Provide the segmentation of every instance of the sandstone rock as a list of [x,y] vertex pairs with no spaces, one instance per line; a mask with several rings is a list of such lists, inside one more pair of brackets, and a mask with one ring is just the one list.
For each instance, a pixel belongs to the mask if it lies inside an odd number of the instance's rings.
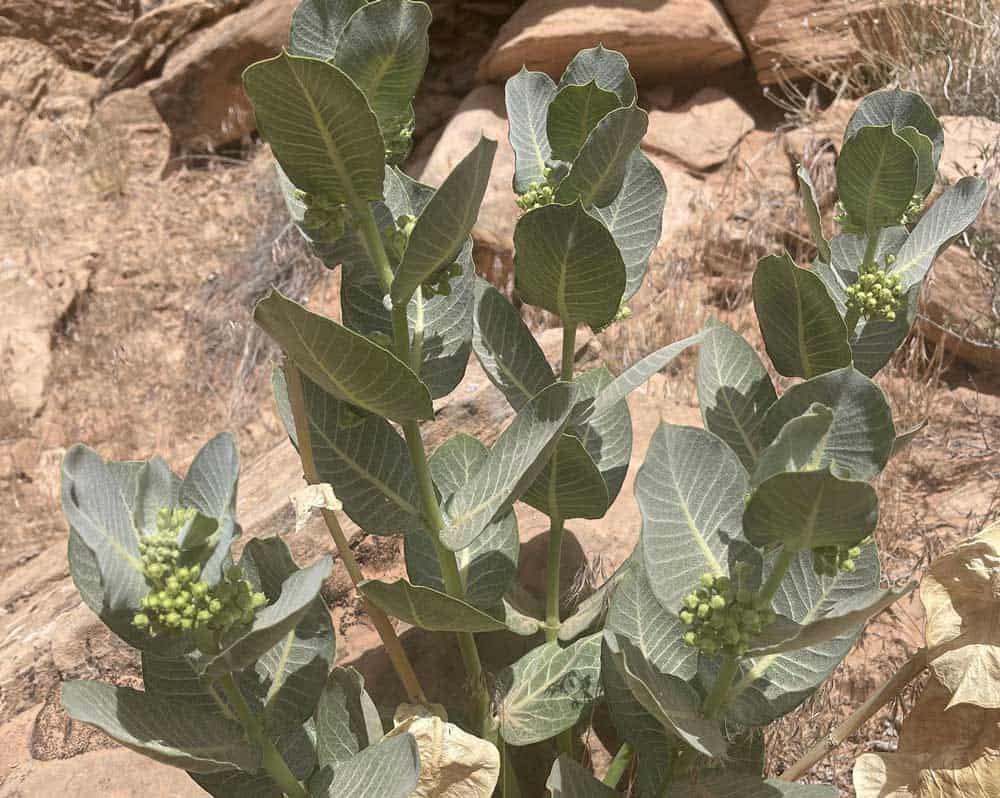
[[828,73],[853,60],[859,52],[860,43],[852,28],[852,21],[858,24],[871,24],[869,15],[883,3],[878,0],[730,0],[721,0],[749,52],[760,83],[775,83],[781,79]]
[[570,2],[566,0],[527,0],[502,28],[496,40],[481,62],[478,75],[481,80],[501,82],[517,72],[523,64],[532,69],[544,71],[557,78],[575,53],[580,49],[603,43],[608,48],[621,51],[628,57],[632,72],[641,83],[679,77],[699,77],[744,60],[744,50],[717,0],[653,0]]
[[129,165],[144,170],[160,172],[169,156],[169,131],[151,98],[149,84],[117,91],[103,98],[95,109],[92,121],[92,127],[96,135],[106,137],[120,147],[123,157]]
[[63,62],[77,69],[86,69],[94,65],[111,49],[115,42],[126,34],[133,19],[132,3],[119,0],[93,0],[83,3],[78,0],[5,0],[0,9],[0,36],[10,36],[38,42],[50,47]]
[[90,100],[97,89],[97,82],[93,77],[71,69],[61,62],[53,50],[40,43],[21,39],[0,38],[0,159],[8,168],[42,163],[63,158],[77,147],[90,120]]
[[487,274],[498,284],[502,284],[512,268],[514,227],[520,214],[512,188],[514,155],[508,140],[508,129],[503,88],[493,86],[484,86],[476,89],[465,98],[444,130],[421,173],[420,181],[435,186],[440,185],[455,166],[476,144],[481,134],[496,140],[498,144],[488,186],[473,233],[477,248],[476,259],[481,273]]
[[942,116],[940,120],[945,131],[945,144],[939,164],[939,176],[950,184],[967,175],[980,175],[996,186],[1000,186],[1000,123],[981,117]]
[[211,151],[223,144],[239,141],[255,129],[252,107],[243,90],[241,75],[244,68],[255,61],[275,55],[287,41],[289,24],[298,0],[262,0],[191,36],[189,43],[168,58],[162,76],[150,95],[171,131],[174,150]]
[[857,100],[843,99],[836,101],[818,114],[807,124],[788,132],[784,137],[785,145],[790,157],[797,163],[807,163],[812,167],[813,161],[825,153],[835,155],[841,148],[846,127],[858,104]]
[[717,88],[705,88],[675,110],[666,111],[652,110],[649,114],[649,129],[643,141],[643,149],[674,158],[695,170],[707,170],[725,161],[742,138],[754,128],[753,118],[733,99]]
[[957,245],[949,248],[938,258],[925,285],[921,300],[921,315],[918,319],[919,329],[925,337],[941,346],[951,355],[976,367],[993,372],[1000,370],[1000,319],[997,314],[997,287],[995,277],[987,267]]

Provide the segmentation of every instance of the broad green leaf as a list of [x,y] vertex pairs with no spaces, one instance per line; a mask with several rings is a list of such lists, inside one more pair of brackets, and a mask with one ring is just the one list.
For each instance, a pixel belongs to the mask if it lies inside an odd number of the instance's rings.
[[134,524],[140,535],[155,534],[158,511],[162,508],[175,508],[181,506],[181,493],[182,479],[173,473],[166,462],[160,456],[155,456],[148,461],[142,463],[136,479],[135,489],[130,498],[126,498],[126,503],[131,505]]
[[551,146],[552,157],[556,159],[571,162],[576,158],[590,133],[605,116],[623,105],[616,94],[598,87],[595,81],[591,80],[585,84],[577,85],[570,84],[559,88],[548,109],[546,134]]
[[[906,296],[906,313],[898,313],[896,320],[892,322],[876,319],[861,319],[854,330],[849,331],[850,340],[855,368],[871,377],[884,366],[905,338],[916,317],[918,288],[910,290]],[[842,316],[846,314],[846,288],[858,280],[858,273],[867,244],[867,237],[849,234],[840,234],[831,241],[831,263],[816,261],[812,269],[823,282]],[[881,231],[876,249],[875,261],[883,264],[888,254],[895,255],[906,240],[908,233],[904,227],[891,227]]]
[[277,600],[258,611],[250,627],[240,627],[229,637],[223,640],[220,653],[206,659],[202,664],[206,677],[216,677],[242,670],[252,664],[286,637],[312,608],[321,586],[332,568],[332,559],[327,555],[309,567],[295,572],[282,582],[280,595]]
[[613,238],[602,222],[588,215],[579,201],[569,205],[552,204],[533,210],[521,217],[514,231],[516,287],[523,301],[556,313],[565,324],[586,323],[595,328],[602,328],[616,316],[626,283],[625,265]]
[[[321,694],[335,656],[335,639],[329,613],[322,599],[316,598],[296,625],[239,676],[245,692],[259,699],[263,716],[269,729],[276,730],[299,726],[312,715]],[[255,589],[264,592],[270,604],[278,601],[286,579],[299,571],[286,544],[279,537],[249,540],[239,561],[244,573]]]
[[501,603],[500,607],[495,610],[495,617],[502,618],[508,631],[523,637],[530,637],[545,629],[545,623],[537,618],[523,611],[505,597]]
[[243,726],[216,714],[195,709],[177,701],[158,697],[127,688],[97,682],[67,681],[61,686],[62,705],[73,719],[97,727],[124,746],[160,762],[193,772],[210,773],[235,767],[252,772],[257,770],[261,755],[246,742]]
[[633,788],[636,798],[660,798],[661,787],[668,774],[673,758],[673,743],[675,738],[636,699],[615,662],[614,657],[605,642],[602,648],[602,667],[601,676],[604,689],[604,699],[613,723],[622,740],[627,741],[635,749],[638,763],[633,780]]
[[317,762],[321,768],[328,765],[334,768],[380,740],[384,733],[377,709],[365,690],[363,677],[353,668],[338,667],[331,672],[315,712]]
[[916,194],[924,198],[933,187],[936,176],[936,165],[933,159],[933,145],[932,140],[911,125],[897,130],[897,134],[907,142],[914,151],[917,157],[918,168],[916,184]]
[[776,778],[764,779],[758,774],[749,771],[734,769],[706,770],[698,774],[696,782],[683,776],[670,783],[669,793],[672,798],[732,798],[837,798],[838,792],[835,787],[819,784],[802,784],[784,781]]
[[431,11],[425,3],[408,0],[377,0],[363,5],[352,15],[338,40],[333,62],[361,89],[377,119],[383,138],[388,145],[404,126],[412,124],[413,113],[411,102],[425,70],[429,54],[428,28],[431,22]]
[[600,681],[601,633],[583,638],[564,648],[556,642],[548,643],[532,650],[498,676],[503,696],[498,709],[501,736],[509,745],[527,745],[548,739],[573,726],[590,706],[602,693]]
[[198,669],[198,660],[201,656],[199,652],[184,656],[170,657],[143,650],[141,659],[143,686],[147,694],[161,698],[173,700],[188,707],[209,713],[219,714],[224,701],[220,693],[201,679]]
[[922,217],[899,250],[891,273],[899,276],[904,291],[920,283],[928,272],[937,255],[965,230],[978,216],[988,193],[988,184],[978,177],[964,177],[946,191]]
[[645,660],[662,673],[688,681],[697,674],[698,651],[683,642],[683,634],[688,630],[674,612],[666,610],[661,606],[653,592],[643,566],[641,554],[638,558],[633,555],[634,563],[613,593],[604,628],[631,641]]
[[[238,770],[227,770],[204,774],[193,773],[189,774],[198,785],[215,798],[284,798],[284,792],[277,786],[272,778],[264,771],[253,774]],[[317,761],[311,726],[300,726],[276,737],[275,745],[292,772],[299,780],[305,781],[315,769]]]
[[[860,626],[845,630],[833,637],[794,651],[763,656],[747,661],[732,690],[728,718],[742,725],[763,726],[785,715],[807,698],[828,676],[850,650],[860,630]],[[880,576],[877,549],[872,543],[864,547],[854,572],[842,572],[832,578],[818,576],[813,568],[811,551],[802,551],[794,558],[771,605],[775,612],[800,624],[807,625],[829,613],[836,605],[857,595],[868,593],[879,586]],[[700,676],[707,689],[713,680],[709,668]],[[702,666],[712,662],[702,658]]]
[[721,440],[706,430],[661,423],[650,442],[645,460],[636,477],[635,494],[643,520],[641,534],[643,559],[651,588],[662,606],[669,611],[680,607],[681,599],[697,586],[701,574],[723,575],[728,573],[728,550],[732,541],[742,539],[741,518],[748,486],[746,472],[732,450]]
[[438,271],[454,262],[463,248],[477,218],[484,193],[488,184],[490,170],[496,150],[496,142],[483,137],[472,151],[459,162],[431,198],[417,219],[392,285],[391,295],[394,304],[408,302],[420,285]]
[[273,289],[254,309],[254,319],[281,347],[307,377],[335,397],[368,411],[398,421],[433,418],[433,411],[430,395],[426,387],[412,370],[392,353],[360,335],[319,314],[315,314]]
[[384,174],[384,146],[376,118],[362,92],[352,80],[335,66],[313,58],[295,56],[283,52],[274,58],[254,63],[244,73],[244,86],[254,106],[258,130],[271,147],[281,167],[296,187],[334,202],[355,203],[381,199]]
[[[421,525],[419,497],[405,442],[390,424],[379,416],[367,415],[361,423],[354,426],[344,426],[339,423],[343,404],[304,376],[302,383],[315,464],[321,481],[332,485],[348,517],[369,534],[396,534]],[[287,407],[287,390],[283,374],[274,372],[272,383],[278,405]],[[285,420],[292,442],[297,445],[293,427]]]
[[560,79],[559,88],[569,85],[583,85],[593,81],[603,90],[614,92],[618,97],[622,106],[631,105],[636,99],[636,84],[630,72],[627,59],[622,53],[604,48],[600,43],[597,47],[580,50],[568,64]]
[[564,520],[576,518],[602,518],[610,503],[607,486],[601,473],[578,437],[563,433],[554,452],[536,479],[520,499],[551,518],[557,517]]
[[753,298],[758,320],[767,351],[777,371],[785,376],[810,378],[850,364],[852,356],[844,321],[820,279],[813,272],[797,267],[788,254],[773,255],[760,259],[753,277]]
[[[592,413],[581,423],[572,422],[568,432],[580,440],[600,473],[606,486],[609,507],[617,498],[627,473],[631,459],[632,445],[632,422],[627,400],[622,400],[598,413]],[[606,366],[601,365],[579,375],[575,381],[578,392],[578,406],[595,398],[614,381]]]
[[364,5],[367,0],[301,0],[292,16],[289,41],[289,50],[292,55],[313,57],[325,61],[332,58],[344,28],[352,14]]
[[779,473],[814,470],[819,469],[829,432],[833,422],[833,413],[829,408],[817,403],[811,406],[803,415],[790,419],[784,426],[778,435],[761,454],[757,466],[751,473],[751,486],[756,487],[771,477]]
[[486,461],[473,478],[454,494],[446,506],[447,524],[441,535],[442,542],[454,551],[464,548],[483,532],[490,523],[509,509],[533,481],[544,466],[573,408],[576,392],[572,383],[558,382],[545,389],[524,406],[493,446]]
[[648,126],[648,117],[646,112],[634,105],[616,109],[607,114],[590,133],[572,164],[569,174],[561,181],[556,193],[557,202],[570,203],[578,200],[586,207],[604,207],[611,203],[621,190],[629,161],[645,134]]
[[846,469],[854,479],[868,480],[878,474],[887,462],[895,436],[895,430],[890,409],[880,388],[851,366],[825,374],[794,386],[783,394],[767,413],[762,429],[762,440],[768,444],[774,440],[788,421],[807,412],[812,405],[817,403],[832,409],[834,417],[819,467],[835,464],[840,470]]
[[759,547],[780,543],[791,551],[837,545],[854,545],[873,532],[878,520],[878,497],[873,487],[866,482],[842,479],[831,472],[832,466],[821,470],[779,473],[762,482],[754,491],[743,515],[743,528],[749,541]]
[[725,757],[727,744],[718,721],[703,718],[700,711],[701,698],[693,686],[683,679],[662,673],[652,666],[642,655],[638,648],[626,638],[607,631],[604,635],[604,640],[612,659],[639,703],[669,731],[675,734],[702,754],[713,757]]
[[719,437],[730,446],[748,471],[752,471],[761,447],[760,428],[767,410],[776,400],[777,396],[768,372],[753,348],[742,336],[724,324],[714,322],[706,326],[699,351],[697,377],[698,399],[705,428]]
[[891,125],[897,131],[909,126],[913,127],[933,141],[933,160],[935,171],[944,146],[944,131],[934,112],[919,94],[897,88],[872,92],[862,99],[848,123],[844,139],[853,137],[862,127]]
[[103,590],[103,607],[113,612],[136,610],[142,597],[148,592],[143,574],[138,534],[134,526],[130,509],[122,492],[121,483],[113,477],[103,459],[94,450],[78,443],[70,449],[63,461],[61,495],[63,512],[72,530],[95,558]]
[[593,407],[593,415],[597,416],[624,399],[633,391],[642,385],[674,359],[691,346],[701,341],[705,335],[702,331],[686,338],[668,345],[650,354],[628,367],[612,382],[598,394]]
[[804,211],[818,252],[819,260],[829,263],[831,256],[829,243],[823,232],[822,217],[815,195],[815,189],[808,171],[804,165],[799,164],[796,173]]
[[552,769],[546,782],[546,787],[551,798],[614,798],[618,795],[613,789],[605,785],[590,772],[567,755],[562,755],[553,764]]
[[832,639],[847,631],[852,631],[914,590],[917,585],[914,581],[899,591],[874,588],[865,592],[859,592],[839,602],[821,617],[807,624],[798,624],[782,617],[750,641],[750,656],[759,656],[796,650]]
[[377,580],[364,580],[357,587],[368,600],[390,615],[418,627],[432,631],[477,632],[498,631],[505,628],[505,624],[464,601],[428,587],[413,585],[404,580],[385,582]]
[[882,228],[899,224],[915,193],[918,170],[917,156],[912,147],[895,133],[891,126],[861,127],[854,136],[846,140],[836,164],[837,183],[841,202],[852,224],[871,234]]
[[516,411],[543,389],[555,382],[552,370],[535,338],[525,324],[516,308],[494,287],[484,279],[475,278],[475,305],[472,347],[487,376],[503,393]]
[[626,301],[637,293],[643,282],[650,256],[660,241],[662,231],[663,211],[667,196],[667,189],[662,175],[659,170],[642,151],[637,149],[629,156],[621,188],[616,197],[607,206],[588,209],[590,213],[599,217],[612,235],[625,263],[626,273],[626,286],[622,300]]
[[[280,164],[275,163],[275,167],[279,186],[290,218],[315,255],[325,262],[345,236],[348,219],[348,212],[346,206],[340,205],[330,209],[317,210],[309,208],[298,190],[281,168]],[[326,264],[332,268],[336,262]]]
[[[502,596],[507,592],[516,574],[519,548],[517,518],[512,512],[491,524],[468,546],[456,552],[456,560],[465,585],[467,603],[493,614]],[[449,496],[472,478],[488,457],[488,448],[474,437],[460,433],[443,443],[430,457],[429,464],[435,484],[444,496]],[[435,547],[429,536],[421,528],[405,536],[405,557],[408,575],[412,583],[444,592],[445,588]]]
[[513,190],[520,195],[528,190],[531,183],[545,182],[545,170],[552,154],[547,134],[549,107],[556,94],[556,86],[550,77],[542,72],[532,72],[522,67],[521,71],[507,81],[505,88],[505,98],[509,127],[509,140],[515,155],[515,171],[513,181]]
[[416,787],[421,767],[419,752],[413,735],[405,733],[381,741],[365,749],[350,759],[340,763],[334,768],[325,768],[317,773],[311,781],[311,793],[314,798],[407,798]]

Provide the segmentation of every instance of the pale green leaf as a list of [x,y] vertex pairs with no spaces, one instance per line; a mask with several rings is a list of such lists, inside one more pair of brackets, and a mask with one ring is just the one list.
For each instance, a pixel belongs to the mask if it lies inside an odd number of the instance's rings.
[[586,769],[567,755],[562,755],[553,764],[552,769],[546,782],[546,787],[551,798],[614,798],[617,794],[613,789],[605,785]]
[[141,660],[143,687],[147,694],[176,701],[188,707],[210,713],[219,714],[223,705],[221,694],[215,691],[213,687],[202,681],[198,668],[198,661],[202,655],[196,651],[188,655],[175,657],[163,656],[153,652],[143,651]]
[[741,518],[748,486],[746,472],[733,451],[721,440],[705,430],[661,423],[650,442],[645,460],[636,477],[635,493],[642,517],[642,552],[650,586],[662,606],[669,610],[680,607],[681,599],[698,585],[699,576],[706,573],[720,576],[728,573],[728,550],[733,541],[742,539]]
[[496,150],[496,142],[482,137],[478,144],[456,166],[427,203],[417,219],[392,285],[391,295],[394,304],[406,303],[423,282],[455,261],[466,242],[479,213],[479,208],[488,183],[490,170]]
[[247,743],[242,725],[214,714],[195,709],[177,701],[145,694],[131,689],[97,682],[69,681],[62,684],[61,693],[62,705],[73,719],[97,727],[124,746],[160,762],[193,772],[210,773],[235,767],[252,772],[259,766],[260,754]]
[[328,765],[335,767],[380,740],[384,733],[377,709],[365,690],[363,677],[353,668],[338,667],[331,672],[315,712],[316,740],[318,763],[321,768]]
[[614,318],[619,308],[626,281],[625,265],[613,238],[601,221],[590,216],[578,201],[570,205],[552,204],[533,210],[521,217],[514,231],[516,287],[520,296],[525,302],[556,313],[565,324],[586,323],[595,328],[601,328]]
[[883,126],[890,125],[897,131],[909,126],[913,127],[933,141],[933,161],[935,170],[944,146],[944,130],[930,107],[918,93],[893,88],[873,92],[864,97],[859,103],[846,128],[845,138],[852,138],[863,126]]
[[344,28],[352,14],[364,5],[367,0],[301,0],[292,16],[289,41],[289,50],[293,55],[308,56],[326,61],[332,58]]
[[541,183],[545,181],[545,170],[552,154],[547,134],[549,107],[556,94],[556,86],[550,77],[542,72],[532,72],[522,67],[521,71],[507,81],[505,88],[506,109],[509,122],[509,140],[515,156],[514,192],[521,194],[528,190],[532,183]]
[[273,289],[254,309],[254,319],[282,348],[295,362],[302,372],[319,386],[336,397],[378,415],[398,420],[427,419],[434,417],[428,390],[410,368],[392,353],[360,335],[323,316],[310,312],[303,306]]
[[761,454],[756,467],[751,473],[751,486],[755,487],[776,474],[797,471],[817,470],[820,466],[830,429],[833,423],[833,413],[829,408],[817,403],[810,406],[803,415],[790,419],[784,426],[778,435]]
[[[191,778],[203,789],[216,798],[284,798],[284,793],[267,773],[263,771],[253,774],[237,770],[226,770],[206,774],[190,773]],[[310,726],[301,726],[276,736],[275,746],[297,779],[305,781],[316,768],[316,753],[313,738],[313,732]]]
[[313,58],[293,56],[285,51],[274,58],[252,64],[244,73],[244,86],[254,106],[258,130],[271,147],[282,168],[296,187],[331,201],[352,203],[381,199],[384,174],[384,148],[377,121],[361,91],[349,77],[332,65]]
[[571,162],[576,158],[591,132],[605,116],[622,105],[616,94],[598,87],[595,81],[591,80],[585,84],[577,85],[570,84],[560,87],[548,108],[547,125],[546,131],[552,155],[556,159]]
[[475,282],[475,304],[472,348],[490,381],[500,389],[516,411],[543,389],[555,382],[552,370],[536,340],[521,318],[517,310],[498,290],[485,280],[477,278]]
[[413,585],[404,580],[385,582],[377,580],[365,580],[358,585],[359,590],[370,601],[388,614],[415,626],[432,631],[477,632],[498,631],[505,628],[505,624],[464,601],[428,587]]
[[748,471],[752,471],[761,448],[760,428],[766,413],[777,397],[768,372],[753,348],[742,336],[724,324],[712,322],[704,331],[699,352],[697,377],[698,399],[705,428],[722,439],[732,448]]
[[616,93],[622,106],[631,105],[636,99],[636,83],[630,72],[627,58],[618,51],[607,49],[600,43],[597,47],[580,50],[572,59],[561,76],[559,84],[560,88],[570,85],[583,85],[591,81],[595,82],[599,88]]
[[421,767],[419,752],[413,735],[404,733],[381,741],[365,749],[347,761],[338,764],[336,768],[325,768],[316,774],[311,783],[312,798],[407,798],[416,787]]
[[841,202],[851,223],[870,234],[882,228],[899,223],[915,193],[918,170],[917,156],[912,147],[895,133],[890,125],[861,127],[854,135],[846,140],[836,164],[837,183]]
[[932,140],[911,125],[896,130],[897,134],[910,145],[917,157],[918,168],[916,184],[916,194],[922,197],[926,196],[933,187],[936,176],[936,167],[933,158],[933,145]]
[[823,232],[822,217],[815,195],[815,189],[808,171],[804,165],[799,164],[796,173],[804,211],[815,243],[817,247],[819,259],[829,263],[831,256],[829,243]]
[[[632,445],[632,422],[627,400],[622,400],[596,413],[592,411],[585,421],[571,423],[569,433],[580,439],[603,479],[607,489],[609,507],[617,498],[627,473],[631,459]],[[578,375],[575,381],[578,391],[578,406],[593,400],[614,381],[606,366],[602,365]]]
[[454,494],[446,507],[447,525],[440,536],[447,547],[455,551],[466,547],[482,533],[491,522],[508,510],[527,488],[544,466],[573,408],[576,392],[571,383],[558,382],[545,389],[524,406],[493,446],[486,461],[473,478]]
[[578,200],[586,207],[604,207],[611,203],[621,190],[629,161],[645,134],[648,126],[648,117],[645,111],[633,105],[613,110],[600,120],[587,138],[575,159],[569,173],[560,183],[556,193],[557,202],[570,203]]
[[548,739],[573,726],[602,692],[600,683],[601,634],[597,632],[564,648],[554,641],[532,650],[499,675],[502,697],[498,710],[501,737],[510,745],[526,745]]
[[890,409],[881,389],[861,373],[849,366],[825,374],[794,386],[783,394],[767,413],[762,429],[762,440],[768,444],[775,439],[788,421],[807,412],[811,405],[818,403],[832,409],[834,417],[820,463],[821,468],[835,463],[839,469],[848,471],[854,479],[868,480],[878,474],[884,467],[889,457],[895,436],[895,430]]
[[753,298],[758,320],[767,351],[777,371],[783,375],[810,378],[850,364],[852,356],[844,321],[820,279],[813,272],[797,267],[788,254],[766,256],[760,260],[753,277]]
[[135,487],[130,497],[125,497],[123,487],[123,496],[132,508],[132,513],[135,526],[142,536],[156,533],[158,511],[162,508],[175,508],[181,506],[181,487],[184,481],[171,471],[168,464],[160,456],[155,456],[142,464],[137,474]]
[[626,273],[626,285],[623,300],[627,301],[637,293],[643,282],[650,256],[660,241],[662,231],[663,211],[667,196],[666,184],[659,170],[642,151],[637,149],[629,156],[621,188],[616,197],[607,206],[590,208],[589,212],[600,218],[612,235],[625,263]]
[[536,479],[520,499],[551,518],[557,517],[564,520],[576,518],[598,519],[603,516],[610,503],[607,486],[601,473],[578,437],[563,433],[554,452]]

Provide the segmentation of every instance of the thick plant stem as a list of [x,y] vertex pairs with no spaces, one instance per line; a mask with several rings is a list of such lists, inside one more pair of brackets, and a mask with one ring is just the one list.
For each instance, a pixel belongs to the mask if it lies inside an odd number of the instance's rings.
[[724,660],[712,689],[703,704],[702,713],[706,718],[714,718],[722,708],[727,700],[731,688],[739,669],[738,659],[733,656],[727,656]]
[[[411,703],[428,704],[427,699],[408,657],[388,616],[379,608],[362,596],[364,607],[378,633]],[[306,481],[310,484],[317,484],[321,481],[316,467],[312,449],[308,418],[304,400],[300,373],[292,361],[288,359],[284,366],[289,402],[293,414],[300,457]],[[356,589],[364,577],[335,512],[325,507],[322,512],[329,532],[337,548],[343,563]]]
[[546,642],[555,642],[558,638],[559,627],[561,623],[560,609],[561,556],[564,528],[564,521],[558,517],[551,517],[547,555],[546,632]]
[[218,681],[232,708],[240,722],[244,727],[251,742],[259,746],[262,752],[261,766],[288,798],[309,798],[309,793],[292,772],[272,740],[268,737],[260,720],[251,710],[231,674],[227,674]]
[[795,552],[783,546],[771,572],[761,589],[757,598],[759,606],[769,606],[782,582],[794,556]]
[[809,770],[841,744],[862,725],[900,693],[909,683],[926,669],[928,663],[926,649],[920,649],[883,685],[835,729],[811,748],[779,777],[785,781],[793,781],[806,774]]
[[613,759],[603,780],[604,784],[612,788],[616,788],[622,778],[630,765],[634,757],[634,750],[630,744],[626,742],[621,745]]
[[[447,594],[465,600],[465,590],[454,553],[441,544],[440,536],[444,523],[430,471],[418,421],[410,420],[401,424],[418,486],[426,530],[434,543]],[[488,720],[490,702],[474,637],[468,632],[457,633],[460,651],[473,694],[471,725],[478,735],[487,736],[490,732]],[[352,204],[352,210],[359,219],[359,227],[366,251],[375,266],[380,285],[386,294],[390,293],[394,274],[370,206],[362,202]],[[395,351],[399,358],[412,367],[406,302],[393,307],[392,315]],[[419,375],[419,363],[413,368]]]

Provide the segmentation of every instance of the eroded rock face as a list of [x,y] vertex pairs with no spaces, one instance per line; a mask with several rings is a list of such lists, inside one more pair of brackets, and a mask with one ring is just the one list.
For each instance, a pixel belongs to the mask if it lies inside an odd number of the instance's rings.
[[531,69],[544,71],[557,78],[577,50],[603,43],[607,48],[621,51],[628,57],[631,69],[638,81],[651,83],[670,77],[700,77],[744,59],[743,46],[716,0],[593,0],[589,2],[569,2],[565,0],[527,0],[502,28],[496,40],[480,64],[478,75],[484,81],[501,82],[514,74],[524,65]]

